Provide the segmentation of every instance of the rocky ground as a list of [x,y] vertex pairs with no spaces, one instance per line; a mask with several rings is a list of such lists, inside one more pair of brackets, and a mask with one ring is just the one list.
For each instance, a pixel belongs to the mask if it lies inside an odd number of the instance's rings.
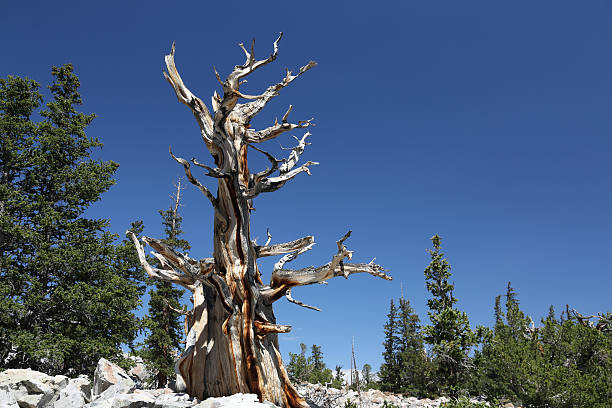
[[[128,373],[105,359],[100,359],[95,372],[93,385],[85,375],[73,379],[62,375],[52,376],[28,369],[10,369],[0,373],[0,408],[192,408],[274,408],[274,404],[268,402],[260,403],[255,394],[237,394],[227,397],[211,398],[201,401],[186,394],[169,388],[159,389],[145,389],[150,375],[141,363]],[[403,408],[436,408],[448,399],[442,398],[434,400],[405,397],[375,390],[363,391],[359,393],[347,389],[339,390],[320,385],[304,384],[298,386],[298,390],[307,400],[313,408],[327,408],[344,407],[347,402],[355,402],[359,408],[368,408],[381,407],[385,402]]]

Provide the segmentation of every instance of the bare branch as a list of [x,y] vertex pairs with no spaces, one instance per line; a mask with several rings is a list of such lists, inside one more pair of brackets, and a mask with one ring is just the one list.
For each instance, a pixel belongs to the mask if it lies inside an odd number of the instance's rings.
[[320,164],[317,162],[308,161],[303,165],[284,174],[275,177],[267,178],[263,178],[250,189],[245,192],[245,196],[247,199],[251,199],[263,192],[272,192],[277,190],[283,186],[288,181],[303,172],[311,176],[309,166]]
[[305,147],[311,144],[306,142],[306,138],[312,134],[310,132],[306,132],[301,139],[294,137],[298,142],[298,146],[291,148],[291,152],[288,158],[283,165],[280,166],[279,170],[280,174],[284,174],[291,170],[297,163],[300,157],[304,151]]
[[254,320],[254,325],[256,329],[256,333],[261,336],[273,333],[289,333],[293,326],[275,324],[267,322],[263,322],[259,320]]
[[234,110],[240,114],[240,116],[245,118],[248,123],[255,115],[261,111],[268,101],[277,96],[280,90],[288,85],[305,72],[317,65],[315,61],[310,61],[307,65],[303,66],[296,75],[292,75],[291,71],[287,70],[285,78],[280,82],[269,87],[267,89],[264,93],[262,98],[256,100],[245,104],[238,104]]
[[142,240],[156,251],[152,254],[160,261],[162,265],[176,268],[195,279],[203,279],[205,278],[214,271],[214,258],[206,258],[198,261],[191,258],[185,254],[175,251],[163,242],[160,240],[148,237],[142,237]]
[[294,299],[291,295],[291,288],[290,288],[286,291],[285,295],[286,299],[290,302],[309,309],[317,311],[321,311],[321,309],[317,307],[309,305],[306,304],[298,300]]
[[260,149],[253,145],[249,144],[248,146],[265,155],[271,163],[272,167],[251,175],[253,183],[256,184],[262,179],[269,176],[279,168],[279,164],[284,161],[277,159],[269,153],[261,149]]
[[289,242],[285,243],[277,244],[269,246],[267,241],[265,246],[255,246],[256,256],[258,258],[270,256],[282,255],[296,251],[297,251],[307,246],[314,244],[314,236],[308,236]]
[[180,164],[183,165],[186,175],[189,181],[199,189],[209,200],[212,203],[213,207],[217,207],[217,200],[211,192],[196,179],[193,176],[190,169],[190,163],[186,160],[181,158],[177,158],[172,152],[171,147],[170,147],[169,151],[172,158]]
[[300,248],[293,252],[287,254],[282,257],[274,266],[274,270],[281,269],[283,268],[285,263],[293,261],[298,256],[303,253],[308,251],[311,250],[315,243],[311,241],[311,243]]
[[197,161],[197,159],[193,158],[192,157],[191,161],[193,164],[197,166],[205,169],[208,170],[207,176],[215,178],[227,178],[231,176],[227,173],[223,172],[221,169],[217,168],[213,168],[206,165]]
[[176,67],[174,59],[175,45],[173,42],[170,54],[165,56],[167,72],[163,72],[165,78],[172,86],[179,101],[189,107],[194,115],[200,127],[202,136],[208,147],[212,143],[213,127],[213,119],[208,109],[201,99],[195,96],[185,85]]
[[295,286],[309,285],[326,281],[334,277],[341,276],[348,278],[351,274],[360,273],[367,273],[386,280],[391,280],[392,278],[384,273],[385,270],[379,265],[375,264],[373,259],[370,263],[347,264],[343,262],[345,258],[351,259],[352,253],[344,246],[344,242],[350,235],[350,230],[344,237],[337,242],[338,248],[338,253],[333,256],[331,262],[319,267],[309,267],[297,270],[273,269],[270,285],[271,288],[283,288]]
[[145,255],[143,246],[133,232],[128,230],[126,234],[132,241],[137,251],[140,262],[143,268],[151,278],[162,280],[178,284],[192,291],[194,290],[195,279],[189,275],[178,273],[174,270],[170,268],[166,269],[163,269],[152,267],[148,262]]
[[281,134],[294,129],[303,128],[307,128],[315,125],[312,122],[313,118],[308,120],[301,120],[296,124],[284,122],[280,123],[274,123],[276,124],[260,131],[248,129],[246,135],[246,141],[249,143],[259,143],[276,138]]
[[[590,327],[599,330],[603,332],[612,332],[612,314],[605,315],[601,314],[587,316],[583,316],[574,309],[570,310],[574,315],[580,324],[586,327]],[[597,323],[592,322],[591,319],[598,319]]]
[[272,237],[270,233],[270,232],[268,227],[266,232],[267,234],[267,240],[264,246],[268,246],[271,241]]

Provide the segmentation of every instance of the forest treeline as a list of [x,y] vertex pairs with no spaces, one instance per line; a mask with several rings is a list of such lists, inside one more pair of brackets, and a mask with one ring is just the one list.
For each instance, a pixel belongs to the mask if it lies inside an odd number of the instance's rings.
[[[423,324],[408,300],[402,296],[397,301],[391,300],[384,331],[383,362],[376,376],[371,374],[369,365],[365,364],[361,381],[353,376],[348,385],[365,389],[370,388],[422,398],[429,397],[447,396],[457,400],[461,397],[480,396],[497,406],[509,402],[526,407],[610,407],[612,403],[612,314],[608,312],[592,316],[584,316],[568,307],[557,316],[552,305],[546,317],[541,319],[538,325],[521,310],[517,293],[509,281],[504,294],[496,296],[492,310],[495,320],[493,327],[478,326],[472,330],[467,314],[456,307],[457,299],[453,296],[454,285],[449,283],[451,267],[441,251],[441,238],[437,234],[432,239],[433,249],[429,250],[431,261],[425,270],[426,285],[431,296],[427,303],[430,324]],[[337,376],[332,379],[332,372],[320,363],[322,353],[319,346],[313,345],[312,354],[309,358],[305,357],[306,347],[303,343],[300,355],[290,354],[289,373],[298,381],[326,383],[334,388],[342,386],[341,367],[336,366]]]
[[[126,368],[133,364],[123,350],[141,356],[156,375],[156,386],[164,387],[170,376],[174,379],[174,362],[184,339],[182,316],[187,313],[180,305],[183,292],[167,283],[148,280],[145,276],[132,243],[109,231],[109,219],[89,219],[84,212],[115,183],[114,175],[119,165],[112,161],[95,160],[94,153],[103,146],[99,139],[86,135],[85,129],[96,116],[77,111],[83,100],[79,92],[80,82],[71,64],[51,68],[53,81],[48,88],[49,99],[44,103],[40,83],[13,75],[0,80],[0,369],[29,368],[50,374],[91,375],[99,359],[104,356]],[[159,211],[165,232],[164,243],[179,250],[189,250],[187,242],[181,239],[181,217],[179,211],[180,185],[168,209]],[[134,312],[140,306],[148,287],[150,296],[147,315],[139,319]],[[135,221],[129,228],[139,235],[144,228],[141,221]],[[143,342],[137,345],[136,340],[143,331],[146,335]],[[156,266],[157,259],[149,262]]]
[[[50,96],[45,105],[39,82],[11,75],[0,82],[0,368],[30,368],[51,374],[91,375],[100,356],[126,366],[130,364],[123,351],[125,347],[143,358],[156,374],[155,385],[163,387],[174,374],[173,365],[185,335],[181,320],[190,318],[188,310],[181,306],[183,292],[166,283],[150,281],[145,277],[132,243],[109,231],[109,220],[87,218],[84,211],[113,185],[118,163],[94,159],[94,153],[103,143],[84,132],[95,116],[77,111],[82,103],[79,80],[70,64],[52,68],[53,83],[48,87]],[[430,324],[423,324],[405,297],[391,303],[384,330],[383,363],[376,377],[366,364],[361,379],[369,387],[417,396],[447,396],[478,395],[491,400],[506,400],[533,407],[609,407],[612,400],[612,326],[610,313],[585,317],[568,307],[558,317],[553,308],[537,325],[521,311],[517,292],[508,284],[505,295],[495,297],[495,326],[471,328],[468,316],[458,308],[450,278],[450,265],[441,251],[441,239],[437,235],[432,238],[431,261],[425,270]],[[321,348],[313,344],[310,357],[304,344],[298,354],[291,354],[287,370],[294,380],[342,385],[341,367],[336,365],[334,373],[324,365]],[[183,251],[190,247],[181,237],[180,184],[168,208],[160,211],[167,246]],[[148,289],[150,297],[147,314],[142,319],[134,315]],[[129,228],[138,235],[143,229],[142,222],[136,221]],[[137,336],[144,332],[144,340],[137,345]]]

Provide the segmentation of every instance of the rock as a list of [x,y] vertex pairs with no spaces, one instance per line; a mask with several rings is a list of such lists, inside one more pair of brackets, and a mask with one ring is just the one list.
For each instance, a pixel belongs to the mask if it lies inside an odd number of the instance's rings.
[[91,387],[89,379],[85,376],[81,376],[77,378],[68,380],[68,385],[59,391],[59,398],[54,403],[53,408],[71,408],[82,407],[91,400]]
[[155,398],[151,395],[147,393],[141,392],[140,393],[126,394],[119,394],[115,396],[112,406],[112,408],[144,408],[153,407],[155,402]]
[[102,393],[107,389],[113,385],[121,383],[127,384],[131,387],[135,386],[134,382],[124,370],[118,366],[103,358],[101,358],[98,363],[94,375],[93,395],[98,395]]
[[61,390],[66,387],[69,383],[70,379],[66,376],[62,375],[57,375],[53,377],[54,388],[57,390]]
[[194,406],[194,408],[264,408],[277,407],[269,402],[264,403],[260,403],[257,396],[254,394],[243,394],[239,393],[231,396],[214,398],[209,398],[202,402]]
[[0,373],[0,385],[5,385],[9,387],[13,393],[13,395],[19,406],[23,408],[39,408],[51,403],[55,395],[55,390],[60,387],[55,383],[54,378],[43,373],[29,369],[10,369]]
[[7,384],[2,384],[4,385],[0,385],[0,407],[5,408],[19,408],[16,400],[12,390]]
[[121,383],[114,384],[107,388],[101,394],[94,396],[94,402],[98,400],[108,400],[112,402],[117,395],[124,394],[128,394],[134,391],[135,387],[133,383],[119,382]]
[[136,365],[129,370],[128,374],[135,382],[139,382],[143,384],[148,384],[153,382],[153,373],[146,368],[145,364],[141,361],[136,360]]

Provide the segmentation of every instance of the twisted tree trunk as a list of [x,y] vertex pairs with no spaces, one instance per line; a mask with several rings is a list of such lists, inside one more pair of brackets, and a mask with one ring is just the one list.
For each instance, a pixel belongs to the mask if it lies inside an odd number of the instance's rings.
[[[263,94],[255,96],[245,95],[238,90],[244,78],[258,68],[276,59],[281,34],[275,42],[273,53],[263,61],[254,58],[254,43],[249,51],[241,44],[246,57],[245,64],[236,66],[223,82],[217,72],[217,78],[223,87],[223,98],[215,92],[212,98],[213,114],[184,84],[174,64],[174,45],[166,60],[167,71],[163,74],[173,88],[179,101],[191,109],[200,127],[203,140],[214,160],[214,167],[203,164],[194,159],[190,161],[171,155],[184,169],[188,179],[208,198],[214,209],[214,258],[195,260],[175,251],[154,238],[142,237],[142,241],[152,247],[161,264],[161,268],[154,268],[147,262],[142,244],[134,234],[128,231],[138,251],[141,263],[150,276],[179,284],[193,292],[193,305],[185,351],[177,363],[177,370],[184,381],[189,394],[200,398],[229,395],[240,392],[257,394],[262,401],[267,400],[283,407],[308,407],[291,384],[280,355],[277,334],[291,331],[291,326],[277,324],[272,303],[284,296],[293,303],[318,310],[291,297],[291,287],[324,282],[333,277],[363,272],[389,280],[382,267],[371,262],[366,264],[349,264],[342,262],[353,254],[343,245],[350,231],[338,243],[338,251],[326,265],[295,270],[285,269],[283,265],[314,246],[314,238],[309,236],[287,243],[270,245],[271,235],[264,246],[259,246],[250,239],[250,213],[253,199],[262,193],[276,191],[299,173],[310,174],[309,167],[318,163],[311,162],[295,167],[306,146],[309,133],[305,133],[287,159],[279,160],[254,145],[274,138],[287,131],[312,126],[311,120],[288,123],[291,105],[280,122],[260,131],[250,129],[250,121],[279,91],[316,64],[311,61],[294,75],[289,70],[282,81],[269,87]],[[271,168],[252,174],[248,167],[247,155],[249,147],[263,154],[271,161]],[[256,260],[263,256],[281,256],[275,265],[269,284],[263,284]],[[207,170],[207,176],[215,178],[218,184],[216,196],[191,174],[191,164]],[[239,98],[251,101],[239,105]]]

